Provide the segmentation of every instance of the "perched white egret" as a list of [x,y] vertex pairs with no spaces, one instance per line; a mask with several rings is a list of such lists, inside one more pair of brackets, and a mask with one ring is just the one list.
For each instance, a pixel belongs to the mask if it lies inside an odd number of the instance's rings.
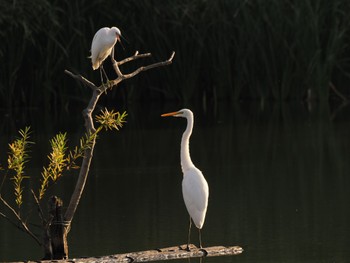
[[118,40],[120,42],[121,32],[117,27],[107,28],[109,27],[103,27],[96,32],[92,41],[91,48],[91,57],[90,55],[93,70],[100,68],[101,80],[103,84],[102,74],[102,70],[108,81],[106,73],[103,68],[103,61],[110,55],[114,53],[114,47]]
[[199,238],[200,248],[202,248],[201,235],[201,230],[203,226],[205,219],[207,209],[209,193],[209,188],[207,182],[204,177],[202,173],[199,169],[195,167],[191,160],[190,156],[189,147],[189,140],[192,132],[194,121],[194,117],[192,111],[188,109],[183,109],[176,112],[165,113],[160,116],[164,117],[171,116],[178,117],[182,117],[187,119],[187,126],[184,132],[182,137],[180,154],[181,160],[181,166],[183,174],[182,188],[183,198],[188,212],[190,216],[187,250],[189,248],[192,219],[194,223],[198,229],[199,233]]

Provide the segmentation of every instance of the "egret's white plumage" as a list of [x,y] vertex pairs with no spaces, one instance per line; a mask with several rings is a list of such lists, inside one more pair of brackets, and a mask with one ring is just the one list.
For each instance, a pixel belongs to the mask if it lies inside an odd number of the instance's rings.
[[117,27],[107,28],[109,27],[104,27],[100,29],[99,29],[94,36],[91,46],[91,56],[90,56],[92,64],[92,67],[94,70],[99,69],[105,59],[110,55],[115,45],[118,40],[120,41],[121,32],[120,31]]
[[[207,209],[209,193],[209,188],[207,183],[202,173],[199,169],[195,167],[191,160],[190,156],[189,147],[189,140],[193,129],[194,119],[192,111],[188,109],[183,109],[179,111],[164,114],[160,115],[164,117],[169,116],[182,117],[187,119],[187,125],[186,129],[183,134],[181,142],[181,148],[180,152],[181,162],[181,166],[183,174],[182,189],[184,201],[188,212],[194,223],[199,230],[199,235],[204,223]],[[201,246],[201,237],[199,236],[200,240],[200,248]],[[190,222],[190,226],[191,228],[191,220]],[[190,234],[190,229],[189,230],[189,236]]]
[[208,185],[201,171],[195,167],[192,167],[184,172],[184,177],[182,183],[182,189],[184,201],[187,209],[194,223],[198,229],[202,229],[205,219],[208,201]]

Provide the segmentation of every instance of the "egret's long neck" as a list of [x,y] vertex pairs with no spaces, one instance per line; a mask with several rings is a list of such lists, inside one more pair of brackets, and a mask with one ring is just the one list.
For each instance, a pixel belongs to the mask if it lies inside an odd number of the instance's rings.
[[193,121],[193,116],[188,116],[187,121],[187,126],[185,131],[183,134],[181,144],[181,151],[180,155],[181,159],[181,164],[182,170],[183,172],[189,168],[194,166],[192,162],[190,157],[189,146],[189,140],[192,132],[194,119]]

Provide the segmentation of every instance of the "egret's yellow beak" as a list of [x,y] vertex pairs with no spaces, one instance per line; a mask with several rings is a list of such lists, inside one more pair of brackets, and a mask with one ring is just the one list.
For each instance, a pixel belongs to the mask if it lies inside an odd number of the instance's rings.
[[181,113],[179,112],[171,112],[169,113],[165,113],[160,116],[162,117],[174,116]]

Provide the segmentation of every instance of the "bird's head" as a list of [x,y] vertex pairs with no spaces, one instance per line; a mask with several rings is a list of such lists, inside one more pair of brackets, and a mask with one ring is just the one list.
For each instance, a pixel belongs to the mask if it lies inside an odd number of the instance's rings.
[[165,113],[160,116],[163,117],[169,117],[167,116],[180,117],[187,118],[193,116],[193,114],[191,110],[187,109],[182,109],[180,110],[175,112]]
[[120,41],[121,33],[120,29],[116,27],[112,27],[111,30],[112,34],[114,34],[117,39],[117,41],[121,42]]

